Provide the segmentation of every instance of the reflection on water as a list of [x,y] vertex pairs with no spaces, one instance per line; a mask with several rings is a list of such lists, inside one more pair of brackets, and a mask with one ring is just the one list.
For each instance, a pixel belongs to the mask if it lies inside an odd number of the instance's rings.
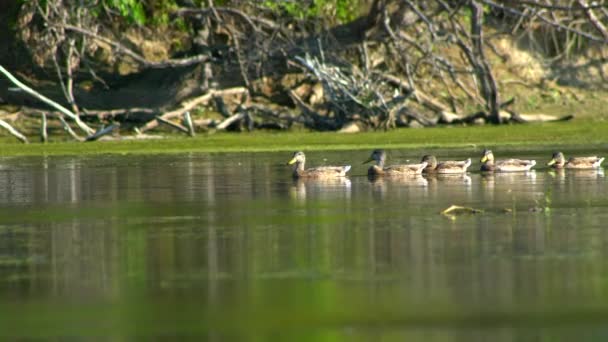
[[296,179],[293,181],[293,185],[290,189],[290,195],[295,199],[299,201],[305,201],[307,198],[307,194],[313,198],[323,199],[340,198],[350,199],[351,190],[351,180],[346,177],[341,177],[339,178],[315,179]]
[[[0,330],[0,336],[53,336],[180,337],[201,335],[209,339],[254,335],[267,338],[278,334],[310,340],[337,336],[367,340],[487,341],[568,340],[583,337],[603,342],[608,333],[601,323],[608,313],[608,232],[608,188],[603,170],[567,172],[539,170],[527,173],[442,175],[367,180],[365,166],[354,167],[350,178],[331,180],[292,180],[282,154],[197,154],[172,156],[13,158],[0,159],[0,319],[12,328]],[[446,219],[438,213],[453,204],[483,209],[485,213]],[[358,159],[357,153],[323,153],[333,163]],[[311,152],[308,158],[320,165],[321,156]]]

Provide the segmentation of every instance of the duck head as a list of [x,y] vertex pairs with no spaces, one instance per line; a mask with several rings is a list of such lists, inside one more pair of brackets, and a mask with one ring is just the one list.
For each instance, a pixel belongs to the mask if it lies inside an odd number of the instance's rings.
[[380,149],[375,149],[370,156],[363,164],[368,163],[372,161],[376,161],[376,164],[381,167],[383,166],[386,158],[386,153],[384,150]]
[[492,151],[488,149],[484,149],[482,157],[480,161],[482,163],[490,163],[490,164],[494,162],[494,158],[493,153]]

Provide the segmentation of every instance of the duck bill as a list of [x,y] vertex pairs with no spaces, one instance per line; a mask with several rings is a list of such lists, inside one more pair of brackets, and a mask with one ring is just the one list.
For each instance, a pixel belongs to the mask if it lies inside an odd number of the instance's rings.
[[553,159],[546,164],[549,166],[550,166],[556,163],[556,161],[557,160]]
[[291,165],[295,163],[296,163],[297,159],[295,157],[293,158],[288,162],[287,161],[287,165]]
[[373,158],[370,158],[368,159],[361,164],[366,164],[374,160]]
[[480,162],[483,163],[484,163],[488,160],[487,156],[484,155],[481,159]]

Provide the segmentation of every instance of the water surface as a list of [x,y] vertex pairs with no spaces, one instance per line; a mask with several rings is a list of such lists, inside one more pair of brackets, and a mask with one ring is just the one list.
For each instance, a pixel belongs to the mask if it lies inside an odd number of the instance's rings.
[[[352,163],[351,177],[333,181],[293,181],[285,162],[292,156],[284,153],[187,154],[179,155],[75,157],[28,157],[0,158],[0,337],[30,337],[189,338],[217,340],[235,337],[312,340],[316,339],[462,341],[531,341],[606,340],[608,313],[608,187],[603,170],[587,172],[555,172],[542,168],[551,151],[518,153],[519,157],[538,159],[538,170],[528,173],[485,175],[475,171],[479,165],[475,161],[468,175],[368,180],[363,162],[370,151],[307,153],[309,165]],[[438,213],[453,204],[482,209],[483,214],[447,216]],[[480,151],[448,150],[435,152],[442,158],[479,158]],[[392,161],[419,160],[419,152],[392,150]]]

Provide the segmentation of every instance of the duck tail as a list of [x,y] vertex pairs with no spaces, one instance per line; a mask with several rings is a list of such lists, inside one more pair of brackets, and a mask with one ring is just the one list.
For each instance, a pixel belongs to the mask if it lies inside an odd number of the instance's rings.
[[351,168],[351,165],[347,165],[343,167],[343,171],[345,175]]
[[472,161],[471,158],[469,158],[465,160],[464,168],[466,169],[467,168],[471,165]]
[[600,167],[605,158],[604,157],[600,158],[596,163],[596,166],[599,167]]
[[530,163],[530,167],[532,167],[536,165],[536,160],[531,160]]

